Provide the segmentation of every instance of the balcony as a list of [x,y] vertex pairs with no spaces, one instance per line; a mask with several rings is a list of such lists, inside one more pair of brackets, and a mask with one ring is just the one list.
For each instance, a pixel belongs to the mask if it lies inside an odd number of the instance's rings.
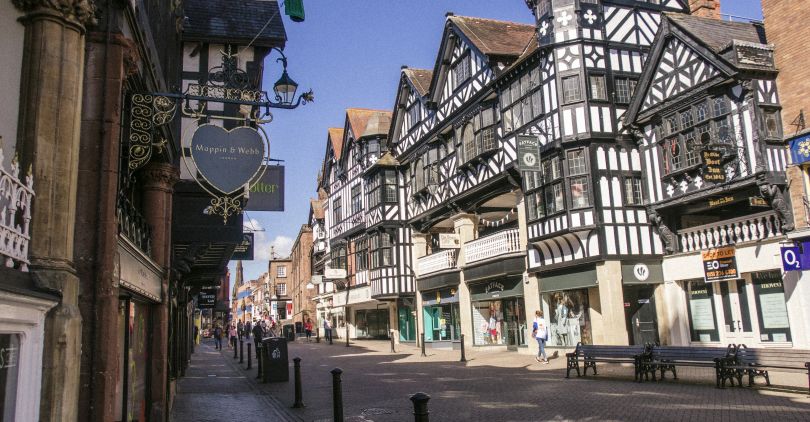
[[448,269],[454,269],[456,266],[457,250],[453,249],[440,251],[417,259],[417,267],[418,275],[422,276]]
[[695,227],[678,231],[677,238],[680,252],[684,253],[700,251],[706,249],[745,242],[762,240],[783,235],[781,228],[782,222],[773,211],[769,211],[743,217]]
[[141,213],[124,195],[119,193],[117,204],[117,212],[118,232],[131,241],[143,252],[149,257],[151,254],[151,229],[145,218]]
[[29,225],[31,218],[31,204],[34,194],[32,187],[33,179],[30,172],[25,176],[25,183],[19,179],[19,164],[16,158],[11,162],[11,171],[7,171],[2,164],[4,159],[2,149],[0,149],[0,253],[4,258],[6,267],[12,268],[16,267],[23,272],[28,271],[29,260],[28,255],[28,248],[30,240]]
[[518,229],[512,229],[503,231],[465,243],[463,246],[466,264],[471,264],[492,258],[508,254],[522,251],[520,243]]

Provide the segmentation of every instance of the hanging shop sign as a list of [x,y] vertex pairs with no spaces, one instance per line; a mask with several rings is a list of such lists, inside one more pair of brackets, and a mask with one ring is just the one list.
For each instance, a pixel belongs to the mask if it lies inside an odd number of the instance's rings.
[[802,164],[806,162],[810,161],[810,134],[807,134],[790,141],[790,151],[792,164]]
[[254,259],[254,233],[243,233],[241,242],[235,248],[231,258],[233,260],[245,260],[249,261]]
[[703,179],[708,182],[718,183],[722,183],[726,182],[726,174],[722,164],[722,152],[717,150],[708,149],[701,151],[701,155],[703,162]]
[[517,138],[518,166],[520,171],[541,171],[542,169],[539,150],[540,150],[540,141],[538,137],[529,135],[519,135]]
[[265,166],[261,179],[251,186],[246,208],[245,209],[249,211],[285,211],[284,195],[285,177],[285,166],[273,165],[271,166]]
[[439,249],[460,249],[460,239],[458,234],[452,233],[439,233]]
[[331,280],[341,280],[346,279],[347,275],[347,271],[345,269],[341,269],[325,268],[324,273],[324,279]]
[[232,130],[227,130],[219,126],[211,124],[203,124],[195,130],[191,140],[191,156],[198,174],[214,188],[225,194],[232,194],[253,180],[262,169],[262,164],[266,156],[265,142],[258,129],[250,127],[239,127]]
[[202,289],[198,296],[198,308],[214,308],[216,301],[216,289]]
[[701,252],[704,269],[704,277],[706,282],[713,282],[734,280],[739,278],[735,254],[735,248],[733,247],[726,247],[706,250]]

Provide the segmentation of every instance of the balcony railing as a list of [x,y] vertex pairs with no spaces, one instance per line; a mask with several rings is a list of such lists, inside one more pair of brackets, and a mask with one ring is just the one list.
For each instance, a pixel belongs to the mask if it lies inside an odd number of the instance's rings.
[[29,260],[28,255],[28,250],[30,239],[29,226],[31,218],[31,202],[34,196],[33,185],[33,178],[30,172],[25,176],[25,183],[19,179],[19,163],[16,158],[12,161],[10,172],[1,164],[4,160],[2,149],[0,147],[0,253],[5,259],[5,266],[11,268],[17,266],[22,271],[28,271]]
[[135,206],[123,195],[119,193],[117,204],[117,215],[118,229],[119,233],[131,241],[142,251],[148,256],[151,256],[151,229],[145,218]]
[[465,262],[468,264],[507,254],[521,251],[518,228],[503,231],[468,242],[463,245],[465,257]]
[[417,260],[417,270],[419,275],[422,276],[444,270],[455,268],[457,255],[457,250],[453,249],[436,252],[436,253],[421,257]]
[[782,235],[781,228],[782,222],[773,211],[768,211],[743,217],[695,227],[678,231],[678,242],[681,252],[694,252],[706,249],[744,242],[761,240]]

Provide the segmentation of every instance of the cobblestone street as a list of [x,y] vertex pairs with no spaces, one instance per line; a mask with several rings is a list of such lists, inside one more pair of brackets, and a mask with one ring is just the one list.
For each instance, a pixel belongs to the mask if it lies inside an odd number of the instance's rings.
[[367,341],[355,343],[348,350],[344,344],[308,343],[299,341],[289,345],[290,357],[301,356],[305,409],[290,409],[294,396],[292,370],[289,383],[260,384],[255,381],[256,369],[246,371],[236,363],[231,350],[214,351],[212,344],[202,344],[193,356],[187,378],[180,380],[173,421],[283,421],[287,420],[330,421],[332,414],[330,370],[339,366],[343,371],[343,393],[346,419],[353,421],[413,421],[410,394],[421,391],[431,395],[429,406],[432,421],[537,421],[541,420],[610,421],[668,421],[759,420],[810,421],[810,406],[804,376],[773,375],[774,383],[784,386],[766,389],[730,388],[723,390],[714,388],[711,371],[685,369],[679,373],[679,381],[633,383],[631,367],[599,365],[599,377],[565,379],[564,358],[553,359],[550,365],[540,365],[529,355],[469,349],[467,365],[458,362],[459,352],[427,350],[428,357],[419,357],[419,350],[409,345],[397,345],[397,354],[390,354],[388,342]]

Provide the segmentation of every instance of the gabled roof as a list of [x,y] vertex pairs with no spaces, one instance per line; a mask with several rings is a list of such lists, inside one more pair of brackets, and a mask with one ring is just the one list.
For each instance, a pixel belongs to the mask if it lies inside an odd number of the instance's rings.
[[353,135],[357,139],[369,136],[379,135],[383,136],[387,135],[390,127],[392,113],[390,111],[365,109],[361,108],[351,108],[346,110],[346,116],[348,123]]
[[183,41],[198,41],[247,45],[253,40],[253,45],[261,47],[273,47],[284,48],[287,37],[277,0],[185,0],[182,11],[187,19],[183,29]]
[[473,17],[457,16],[450,16],[447,20],[453,23],[480,52],[488,56],[509,56],[518,57],[523,53],[530,38],[535,36],[535,25]]
[[676,26],[691,34],[694,39],[718,54],[725,50],[730,45],[732,40],[764,44],[767,43],[763,26],[755,24],[740,22],[732,22],[677,13],[664,13],[665,17]]
[[422,69],[405,68],[401,71],[408,79],[420,96],[425,96],[428,92],[433,74],[432,70]]
[[[680,73],[688,67],[668,63],[659,69],[662,59],[669,57],[668,61],[678,60],[677,62],[699,59],[700,63],[689,65],[688,70],[696,73],[696,81],[685,80],[698,86],[708,86],[726,78],[730,78],[746,70],[745,66],[736,65],[733,46],[737,44],[753,45],[767,49],[765,36],[762,26],[758,24],[722,21],[717,19],[686,15],[678,13],[663,13],[661,24],[651,47],[651,51],[625,116],[625,124],[635,124],[641,115],[642,121],[659,110],[679,101],[682,96],[688,94],[691,90],[685,90]],[[654,87],[654,102],[646,102],[647,96]],[[757,70],[776,70],[763,67]]]
[[310,199],[311,212],[315,219],[320,220],[324,219],[325,215],[323,204],[322,200],[318,199]]
[[328,139],[334,152],[335,157],[336,161],[340,159],[342,153],[343,141],[344,129],[340,128],[328,128]]

